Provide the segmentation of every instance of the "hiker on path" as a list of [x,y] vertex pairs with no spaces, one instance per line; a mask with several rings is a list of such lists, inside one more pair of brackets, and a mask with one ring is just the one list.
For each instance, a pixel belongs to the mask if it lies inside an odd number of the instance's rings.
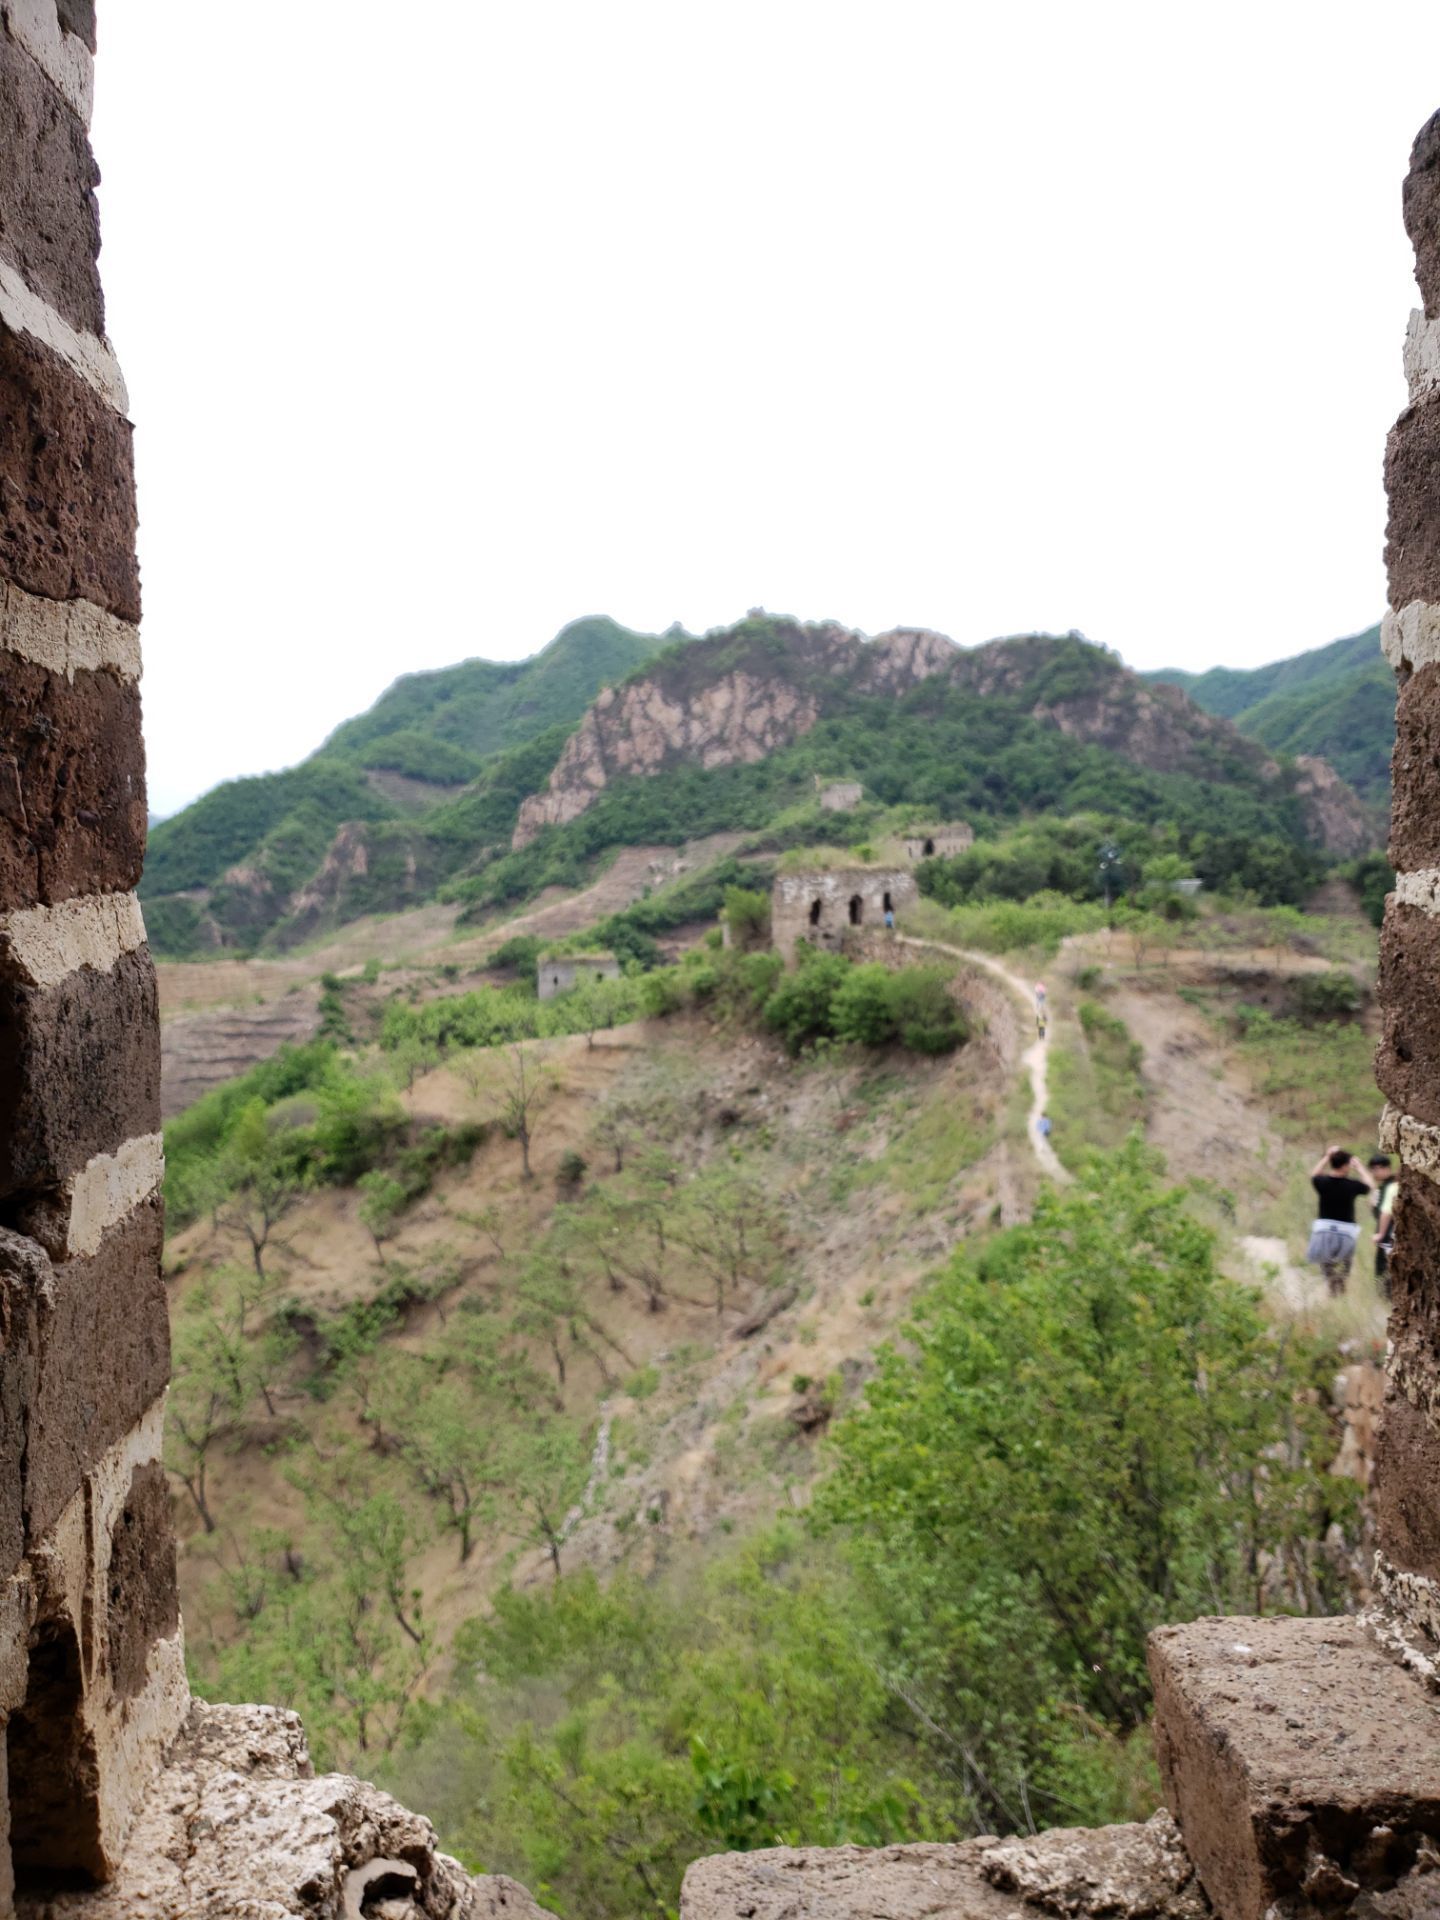
[[1307,1258],[1320,1267],[1332,1296],[1340,1296],[1344,1293],[1359,1234],[1354,1211],[1357,1200],[1374,1192],[1372,1180],[1348,1149],[1332,1146],[1319,1159],[1311,1173],[1311,1184],[1317,1196],[1317,1217],[1313,1220]]
[[1038,1038],[1042,1040],[1046,1037],[1047,1023],[1047,991],[1043,981],[1037,981],[1034,986],[1034,999]]
[[1388,1272],[1389,1259],[1394,1243],[1394,1213],[1398,1187],[1390,1156],[1378,1153],[1370,1157],[1369,1171],[1374,1184],[1373,1212],[1377,1228],[1372,1238],[1375,1251],[1374,1271],[1378,1292],[1383,1300],[1391,1299]]

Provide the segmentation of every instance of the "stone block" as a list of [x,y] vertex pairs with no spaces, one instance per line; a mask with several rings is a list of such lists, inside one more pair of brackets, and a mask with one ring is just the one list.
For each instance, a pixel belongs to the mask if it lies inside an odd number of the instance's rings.
[[[1384,1405],[1377,1436],[1373,1495],[1378,1542],[1393,1566],[1400,1571],[1440,1579],[1440,1433],[1436,1423],[1440,1413],[1432,1415],[1401,1392],[1391,1391]],[[1440,1399],[1439,1377],[1433,1383]]]
[[1155,1688],[1155,1743],[1166,1794],[1201,1882],[1221,1920],[1264,1920],[1273,1911],[1289,1915],[1348,1910],[1357,1897],[1393,1890],[1436,1851],[1440,1833],[1440,1702],[1387,1659],[1354,1620],[1210,1619],[1157,1630],[1150,1638],[1150,1666]]
[[170,1349],[167,1300],[160,1268],[164,1213],[158,1196],[144,1202],[108,1233],[97,1254],[51,1267],[35,1329],[37,1356],[34,1390],[29,1415],[23,1492],[27,1546],[47,1533],[100,1458],[127,1435],[164,1392],[169,1376]]
[[681,1920],[869,1920],[1018,1920],[1046,1913],[1082,1920],[1101,1915],[1128,1920],[1202,1920],[1208,1911],[1195,1883],[1193,1868],[1172,1819],[1163,1811],[1147,1822],[1096,1829],[1057,1830],[1008,1840],[980,1838],[953,1844],[919,1844],[884,1847],[778,1848],[714,1856],[696,1861],[686,1872],[681,1899]]
[[12,974],[0,975],[0,1197],[61,1187],[97,1154],[110,1154],[134,1136],[154,1133],[159,1127],[160,1061],[156,979],[147,948],[123,954],[107,972],[81,966],[49,990],[32,987]]
[[148,827],[139,686],[105,669],[70,676],[6,653],[0,655],[0,913],[54,903],[86,893],[126,891],[138,884]]
[[1440,407],[1434,401],[1404,410],[1386,441],[1385,474],[1389,508],[1385,558],[1388,571],[1390,605],[1400,608],[1413,601],[1440,602]]
[[23,1237],[0,1228],[0,1583],[18,1568],[25,1551],[23,1490],[28,1424],[34,1399],[37,1369],[36,1325],[43,1291],[49,1281],[50,1263],[39,1246]]
[[119,1698],[131,1698],[143,1690],[151,1645],[174,1634],[179,1623],[175,1549],[168,1478],[160,1461],[138,1463],[111,1531],[106,1581],[108,1662],[112,1692]]
[[26,591],[59,600],[85,597],[120,618],[137,622],[140,614],[132,445],[130,424],[61,359],[27,335],[0,326],[0,573]]
[[1430,1125],[1440,1124],[1440,919],[1392,897],[1387,905],[1381,938],[1378,995],[1383,1011],[1382,1037],[1376,1056],[1376,1077],[1387,1098],[1405,1112]]
[[53,306],[70,325],[98,336],[104,333],[104,307],[97,264],[100,236],[95,190],[99,177],[83,124],[32,59],[11,37],[0,33],[0,250],[17,268],[30,288]]
[[1390,860],[1399,873],[1440,867],[1440,665],[1431,664],[1414,672],[1399,693],[1396,712],[1396,736],[1392,759],[1393,805],[1390,841]]
[[79,38],[92,54],[96,49],[96,13],[95,0],[57,0],[58,19],[63,31]]
[[1403,186],[1403,212],[1406,229],[1416,252],[1416,276],[1427,316],[1440,315],[1440,113],[1435,114],[1423,127],[1413,143],[1409,172]]

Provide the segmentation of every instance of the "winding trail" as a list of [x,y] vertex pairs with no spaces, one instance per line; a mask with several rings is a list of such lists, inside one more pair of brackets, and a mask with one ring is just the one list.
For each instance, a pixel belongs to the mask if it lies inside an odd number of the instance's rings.
[[[1037,1037],[1021,1056],[1020,1065],[1027,1073],[1031,1089],[1031,1105],[1027,1121],[1027,1136],[1037,1163],[1043,1172],[1062,1184],[1073,1178],[1058,1157],[1048,1137],[1040,1131],[1039,1123],[1048,1108],[1048,1038]],[[1003,982],[1021,1002],[1022,1018],[1026,1023],[1034,1018],[1032,988],[992,956],[929,939],[897,933],[893,936],[902,945],[951,957],[988,972]]]

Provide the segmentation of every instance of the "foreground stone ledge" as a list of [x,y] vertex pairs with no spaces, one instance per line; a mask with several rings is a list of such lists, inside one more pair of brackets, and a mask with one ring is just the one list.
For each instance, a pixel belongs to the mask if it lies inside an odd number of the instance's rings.
[[680,1920],[1037,1920],[1041,1913],[1071,1916],[1075,1920],[1104,1915],[1119,1920],[1201,1920],[1209,1911],[1173,1820],[1163,1811],[1146,1823],[1101,1828],[1056,1830],[1030,1838],[979,1838],[959,1843],[886,1847],[788,1848],[716,1856],[695,1862],[684,1877]]
[[1155,1744],[1168,1799],[1204,1888],[1221,1920],[1299,1920],[1440,1914],[1440,1703],[1381,1652],[1354,1620],[1212,1619],[1160,1629],[1151,1637],[1150,1662],[1156,1697]]
[[95,1891],[21,1889],[16,1903],[19,1920],[289,1920],[359,1920],[363,1912],[406,1920],[551,1920],[522,1887],[502,1876],[472,1877],[439,1849],[432,1825],[369,1784],[342,1775],[314,1776],[299,1719],[288,1711],[258,1706],[213,1706],[197,1702],[141,1808],[114,1881]]

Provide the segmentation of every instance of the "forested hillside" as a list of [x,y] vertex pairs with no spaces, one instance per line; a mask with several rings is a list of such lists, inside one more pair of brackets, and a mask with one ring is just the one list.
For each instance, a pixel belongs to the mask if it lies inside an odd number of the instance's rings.
[[1276,752],[1323,757],[1366,801],[1388,810],[1391,751],[1393,747],[1395,691],[1393,677],[1380,651],[1377,627],[1299,655],[1252,670],[1217,668],[1198,674],[1167,668],[1146,677],[1183,688],[1195,702],[1209,712],[1230,719],[1239,730]]
[[[223,786],[155,830],[142,891],[153,945],[164,954],[288,947],[362,915],[446,900],[471,917],[524,902],[548,886],[576,887],[620,848],[669,845],[716,832],[742,832],[763,852],[814,839],[845,843],[893,834],[915,817],[966,819],[983,838],[1033,814],[1101,813],[1116,822],[1172,828],[1176,849],[1210,885],[1246,886],[1265,900],[1299,900],[1330,857],[1354,857],[1376,843],[1379,824],[1328,771],[1284,764],[1176,690],[1150,684],[1080,637],[1024,636],[963,650],[936,634],[902,631],[869,642],[843,628],[758,616],[700,640],[635,636],[607,621],[583,621],[518,668],[478,663],[404,679],[299,769]],[[861,783],[863,802],[847,812],[825,811],[817,790],[834,779]]]

